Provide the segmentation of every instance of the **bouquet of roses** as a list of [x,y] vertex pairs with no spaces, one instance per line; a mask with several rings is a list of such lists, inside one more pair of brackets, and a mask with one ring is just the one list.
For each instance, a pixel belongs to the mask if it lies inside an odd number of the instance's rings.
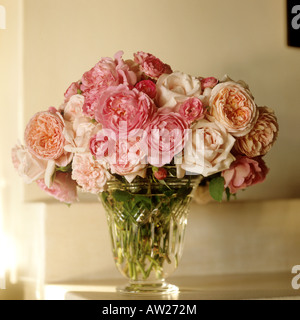
[[69,204],[77,200],[77,189],[94,194],[103,193],[111,179],[118,179],[130,184],[136,179],[152,179],[165,185],[167,177],[176,175],[179,180],[187,175],[202,175],[200,187],[207,186],[212,197],[220,202],[224,194],[231,195],[242,189],[264,181],[268,170],[263,158],[271,148],[278,136],[278,124],[274,112],[266,107],[258,107],[247,85],[242,81],[237,82],[226,76],[219,80],[213,77],[192,76],[179,71],[173,72],[171,67],[150,53],[136,52],[132,60],[123,60],[123,51],[119,51],[113,58],[103,58],[90,70],[83,74],[81,79],[71,84],[65,93],[63,104],[57,108],[51,107],[34,115],[26,126],[23,144],[16,145],[12,151],[13,164],[21,177],[28,183],[36,182],[40,188],[61,201]]

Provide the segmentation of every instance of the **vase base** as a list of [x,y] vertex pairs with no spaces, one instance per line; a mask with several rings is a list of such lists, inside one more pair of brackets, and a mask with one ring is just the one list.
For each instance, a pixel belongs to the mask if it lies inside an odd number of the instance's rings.
[[161,283],[130,283],[127,285],[123,287],[117,287],[117,292],[124,294],[128,294],[153,295],[175,295],[179,293],[179,288],[176,286],[163,282]]

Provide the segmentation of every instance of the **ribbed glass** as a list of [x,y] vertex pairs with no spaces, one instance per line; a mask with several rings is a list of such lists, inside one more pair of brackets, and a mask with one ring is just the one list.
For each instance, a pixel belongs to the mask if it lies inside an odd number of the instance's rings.
[[117,180],[108,182],[108,190],[100,196],[107,213],[107,220],[111,239],[113,256],[118,270],[131,282],[125,288],[119,289],[123,292],[146,293],[169,293],[176,292],[178,288],[165,283],[165,279],[177,268],[183,252],[185,233],[189,206],[195,189],[199,183],[199,177],[193,176],[187,179],[170,178],[165,180],[165,184],[147,181],[129,184]]

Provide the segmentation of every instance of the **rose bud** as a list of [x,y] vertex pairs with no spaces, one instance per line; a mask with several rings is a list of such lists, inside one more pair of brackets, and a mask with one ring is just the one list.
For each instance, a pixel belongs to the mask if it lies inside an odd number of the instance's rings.
[[164,168],[158,168],[158,170],[154,172],[154,175],[157,180],[164,180],[167,176],[167,170]]

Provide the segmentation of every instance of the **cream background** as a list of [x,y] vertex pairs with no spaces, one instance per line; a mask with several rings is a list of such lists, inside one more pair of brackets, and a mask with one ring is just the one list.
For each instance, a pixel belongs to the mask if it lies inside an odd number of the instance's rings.
[[[18,268],[29,278],[38,277],[39,282],[62,279],[66,276],[75,277],[117,276],[108,247],[100,257],[99,243],[105,243],[108,237],[103,213],[99,219],[95,213],[96,203],[90,205],[83,203],[68,208],[50,199],[34,185],[25,186],[12,167],[10,156],[10,150],[18,138],[22,140],[24,127],[33,114],[50,106],[58,107],[63,100],[63,94],[71,82],[77,80],[103,56],[112,56],[120,49],[124,50],[126,58],[131,58],[134,52],[141,50],[152,53],[176,69],[194,75],[222,77],[226,73],[236,80],[243,79],[248,83],[259,105],[267,105],[275,110],[280,126],[280,137],[266,159],[271,170],[265,183],[251,188],[239,194],[239,200],[265,200],[284,199],[279,202],[260,202],[249,206],[245,203],[225,205],[224,209],[217,204],[211,204],[203,209],[195,203],[192,207],[189,236],[181,273],[195,266],[203,273],[278,271],[290,270],[291,265],[300,264],[296,259],[300,241],[297,214],[299,207],[298,201],[287,202],[288,198],[300,198],[300,173],[298,169],[300,153],[299,118],[300,50],[286,46],[285,0],[184,0],[38,0],[0,0],[0,4],[5,6],[7,13],[7,30],[0,30],[0,145],[1,149],[0,166],[0,209],[6,230],[20,245],[18,253]],[[195,241],[202,242],[203,259],[196,250]],[[82,199],[89,202],[90,196],[82,195]],[[5,259],[0,254],[0,264]]]

